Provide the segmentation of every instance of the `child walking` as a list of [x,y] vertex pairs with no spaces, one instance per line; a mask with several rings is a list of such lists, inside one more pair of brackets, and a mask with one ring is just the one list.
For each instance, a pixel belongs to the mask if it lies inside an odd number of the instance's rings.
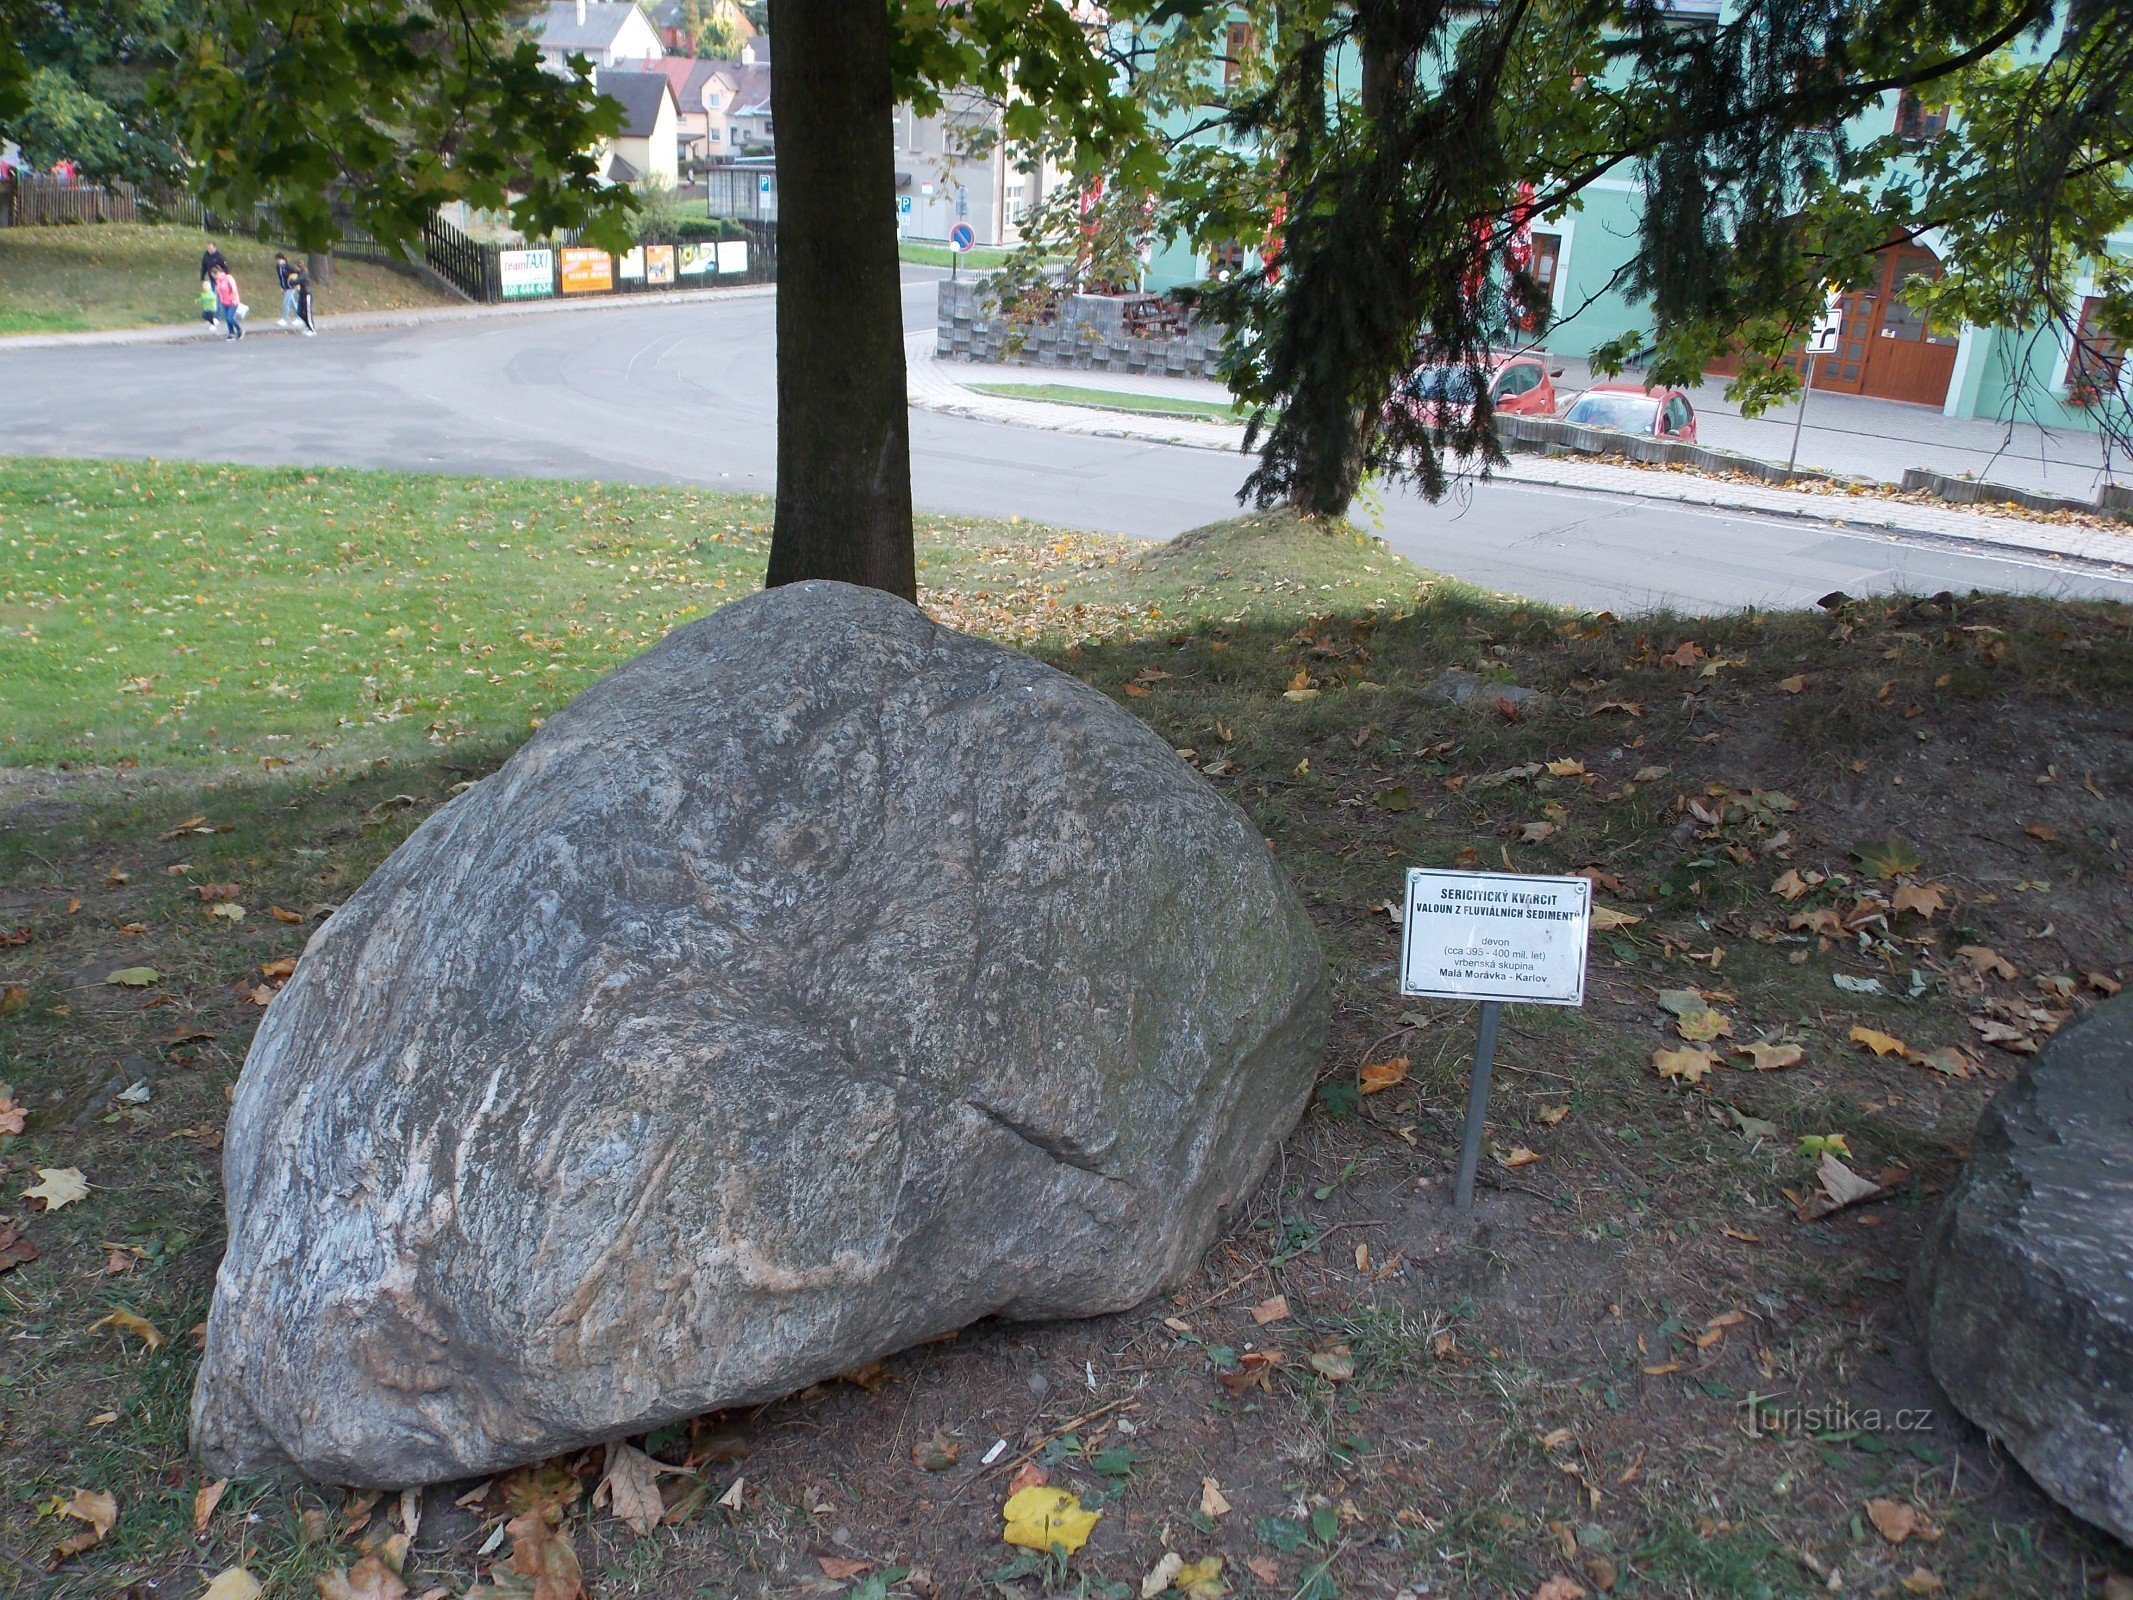
[[310,281],[307,273],[302,266],[292,264],[289,270],[287,295],[292,303],[296,323],[300,325],[305,337],[316,335]]
[[229,340],[242,339],[243,333],[238,286],[233,274],[225,268],[215,270],[213,281],[217,305],[220,309],[225,329],[225,337]]

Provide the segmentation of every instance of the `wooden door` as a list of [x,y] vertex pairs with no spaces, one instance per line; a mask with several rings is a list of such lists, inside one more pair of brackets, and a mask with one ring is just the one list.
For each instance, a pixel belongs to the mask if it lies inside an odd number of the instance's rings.
[[1933,252],[1913,246],[1888,249],[1879,321],[1868,351],[1862,393],[1877,397],[1936,406],[1944,403],[1957,349],[1958,331],[1931,324],[1923,314],[1902,300],[1903,285],[1914,276],[1938,277],[1942,267]]

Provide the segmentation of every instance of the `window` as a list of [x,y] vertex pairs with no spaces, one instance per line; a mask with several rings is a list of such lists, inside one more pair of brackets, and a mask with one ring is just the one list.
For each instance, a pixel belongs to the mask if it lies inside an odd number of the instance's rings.
[[1552,302],[1559,268],[1562,243],[1561,236],[1552,233],[1536,232],[1532,234],[1532,253],[1529,272],[1535,284]]
[[1244,63],[1256,50],[1256,31],[1249,22],[1233,21],[1227,26],[1226,47],[1223,65],[1223,82],[1226,86],[1235,84],[1242,78]]
[[1620,392],[1588,392],[1576,401],[1564,415],[1564,422],[1574,425],[1604,428],[1639,434],[1652,434],[1659,406],[1654,398]]
[[1906,89],[1900,94],[1895,121],[1895,131],[1900,139],[1922,142],[1937,139],[1946,131],[1949,113],[1947,105],[1930,106],[1924,103],[1915,91]]
[[721,131],[717,127],[713,127],[708,130],[708,142],[714,144],[720,143],[722,138]]
[[2070,390],[2099,394],[2117,388],[2122,373],[2123,353],[2119,340],[2101,326],[2102,298],[2091,296],[2084,299],[2065,375],[2065,381]]
[[1496,400],[1523,395],[1537,387],[1541,379],[1541,367],[1528,361],[1509,365],[1498,378],[1493,393]]
[[1669,400],[1665,409],[1663,431],[1670,434],[1676,434],[1686,431],[1692,416],[1686,401],[1677,396]]

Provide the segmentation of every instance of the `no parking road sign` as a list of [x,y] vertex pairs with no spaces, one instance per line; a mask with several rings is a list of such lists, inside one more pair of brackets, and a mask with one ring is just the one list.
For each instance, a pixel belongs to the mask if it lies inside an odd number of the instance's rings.
[[960,253],[968,252],[974,245],[974,231],[968,223],[958,223],[950,230],[948,241],[952,249]]

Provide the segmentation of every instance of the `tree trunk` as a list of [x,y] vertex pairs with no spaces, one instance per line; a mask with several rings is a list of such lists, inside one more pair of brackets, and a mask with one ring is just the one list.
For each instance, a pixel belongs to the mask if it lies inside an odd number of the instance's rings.
[[323,286],[333,283],[336,264],[331,252],[310,251],[305,254],[305,272],[315,286]]
[[771,31],[778,44],[772,85],[779,197],[776,319],[778,420],[776,513],[766,585],[825,578],[874,587],[915,600],[907,390],[897,249],[888,7],[879,0],[771,0]]

